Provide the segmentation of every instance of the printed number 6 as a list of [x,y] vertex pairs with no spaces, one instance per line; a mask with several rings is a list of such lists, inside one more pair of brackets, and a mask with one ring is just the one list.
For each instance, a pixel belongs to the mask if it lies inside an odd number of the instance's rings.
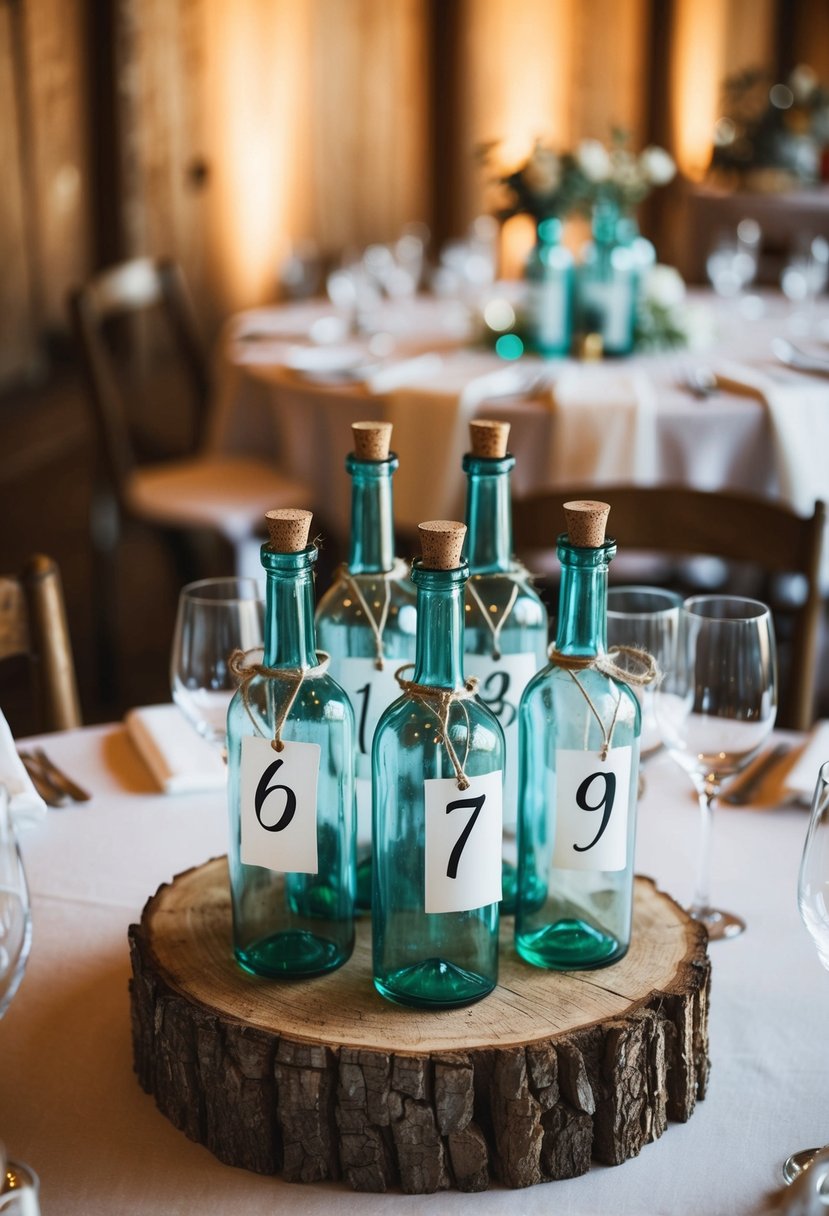
[[[295,815],[296,807],[296,795],[290,787],[280,784],[268,785],[269,781],[273,778],[284,763],[282,759],[278,759],[264,771],[258,783],[254,799],[256,816],[260,824],[267,832],[278,832],[287,828]],[[269,825],[263,822],[261,814],[263,805],[268,795],[277,790],[283,790],[286,796],[285,805],[283,812],[279,820],[273,825]]]
[[455,800],[446,806],[447,815],[457,808],[474,808],[474,812],[464,827],[451,852],[447,868],[447,877],[453,879],[457,877],[458,867],[463,850],[485,801],[486,795],[482,794],[478,796]]
[[[576,791],[576,803],[580,809],[591,812],[603,809],[603,814],[601,824],[595,837],[590,843],[584,846],[573,844],[573,850],[581,852],[585,852],[595,846],[603,834],[609,821],[615,797],[616,777],[613,772],[596,772],[585,778]],[[592,782],[601,777],[604,781],[604,796],[601,801],[594,805],[588,805],[587,800],[587,795]]]

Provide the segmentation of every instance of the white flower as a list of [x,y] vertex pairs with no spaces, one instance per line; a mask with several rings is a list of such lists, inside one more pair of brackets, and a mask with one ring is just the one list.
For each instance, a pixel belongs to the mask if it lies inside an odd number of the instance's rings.
[[675,175],[676,169],[675,163],[670,155],[660,147],[652,145],[644,149],[640,155],[640,167],[647,181],[653,186],[661,186],[670,182]]
[[560,183],[561,173],[559,158],[553,151],[536,144],[523,171],[523,176],[528,187],[535,193],[543,195],[553,193]]
[[663,264],[657,264],[650,269],[643,285],[643,293],[647,300],[659,307],[666,309],[671,309],[681,306],[684,302],[686,293],[685,284],[680,274],[674,267]]
[[592,182],[599,183],[607,180],[611,171],[611,160],[608,151],[600,141],[591,139],[581,141],[576,151],[576,160],[585,177]]
[[808,103],[818,86],[818,76],[810,66],[803,64],[799,64],[792,71],[789,78],[789,84],[795,100],[799,104]]

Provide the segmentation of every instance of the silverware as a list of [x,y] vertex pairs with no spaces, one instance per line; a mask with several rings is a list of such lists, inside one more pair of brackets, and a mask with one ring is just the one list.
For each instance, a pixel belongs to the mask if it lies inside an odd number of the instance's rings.
[[771,348],[777,359],[785,365],[796,370],[829,376],[829,359],[807,353],[787,339],[780,337],[772,339]]
[[738,783],[733,790],[728,790],[721,796],[721,800],[733,805],[745,805],[751,802],[754,796],[762,785],[771,770],[790,750],[790,745],[786,743],[780,743],[773,747],[755,762],[746,779]]
[[29,752],[19,752],[20,758],[35,789],[38,794],[48,806],[55,808],[66,806],[71,800],[68,794],[60,789],[50,780],[40,764],[39,764]]
[[61,769],[48,757],[43,748],[32,749],[35,757],[45,771],[49,780],[56,786],[63,791],[74,801],[79,802],[91,800],[91,794],[73,780],[65,771]]
[[718,391],[718,384],[716,374],[707,366],[693,366],[686,369],[683,375],[682,384],[694,396],[701,400],[706,400]]

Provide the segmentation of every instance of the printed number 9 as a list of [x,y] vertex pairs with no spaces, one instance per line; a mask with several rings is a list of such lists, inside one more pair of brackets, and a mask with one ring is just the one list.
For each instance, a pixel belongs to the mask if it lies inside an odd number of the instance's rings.
[[[576,803],[580,809],[588,812],[603,811],[601,824],[595,837],[590,843],[584,846],[573,844],[573,850],[581,852],[586,852],[595,846],[603,834],[609,822],[614,801],[616,786],[616,775],[611,772],[596,772],[585,778],[579,786],[576,792]],[[602,779],[604,783],[604,795],[601,801],[593,805],[588,804],[587,797],[591,784],[597,779]]]
[[[290,787],[279,784],[270,785],[268,784],[284,763],[282,759],[278,759],[266,768],[257,786],[254,798],[256,816],[260,824],[268,832],[278,832],[287,828],[295,815],[296,807],[296,795]],[[285,794],[285,805],[280,819],[272,825],[266,824],[262,818],[262,807],[267,797],[276,790],[282,790]]]

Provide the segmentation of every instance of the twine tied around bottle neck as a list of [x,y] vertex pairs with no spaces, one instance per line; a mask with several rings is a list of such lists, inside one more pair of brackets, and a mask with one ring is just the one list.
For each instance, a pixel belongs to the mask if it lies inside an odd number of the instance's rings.
[[[455,772],[458,788],[463,791],[469,788],[470,782],[465,773],[465,766],[468,758],[470,743],[470,729],[469,716],[463,703],[476,695],[478,684],[478,677],[467,677],[462,689],[451,689],[421,684],[403,678],[401,673],[411,668],[415,665],[410,663],[399,667],[394,674],[403,694],[430,711],[438,721],[441,732],[436,741],[445,745],[446,750]],[[454,703],[460,704],[466,718],[467,727],[465,753],[461,762],[449,736],[449,714]]]
[[314,667],[298,668],[272,668],[262,663],[251,663],[245,662],[251,654],[258,653],[261,648],[246,650],[235,649],[228,658],[228,669],[238,682],[244,707],[257,733],[265,737],[253,714],[250,702],[250,683],[256,677],[278,681],[289,686],[289,695],[275,716],[274,725],[274,735],[270,746],[277,752],[283,752],[285,745],[280,735],[305,678],[316,678],[326,672],[331,658],[326,652],[317,651],[318,664]]
[[[583,695],[601,730],[603,742],[599,754],[602,761],[606,760],[612,741],[612,737],[623,697],[619,694],[609,728],[606,727],[589,694],[578,679],[578,671],[591,669],[631,687],[642,687],[657,680],[660,674],[657,662],[648,652],[634,647],[619,645],[612,647],[607,653],[585,656],[563,654],[551,645],[548,656],[552,665],[566,671]],[[621,667],[615,660],[622,655],[631,666]]]
[[500,634],[503,627],[510,615],[517,599],[519,591],[518,583],[513,584],[512,591],[506,606],[497,621],[493,621],[475,586],[475,578],[480,576],[472,576],[467,585],[471,595],[475,601],[485,622],[491,633],[493,642],[492,657],[495,661],[501,658],[501,653],[499,644]]
[[376,618],[361,589],[357,580],[358,576],[352,574],[347,564],[343,563],[336,572],[336,580],[344,582],[362,609],[373,635],[375,647],[375,666],[377,670],[384,670],[385,662],[383,634],[387,621],[391,603],[391,580],[400,576],[400,563],[396,562],[390,571],[372,572],[368,577],[382,581],[384,592],[384,601],[379,619]]

